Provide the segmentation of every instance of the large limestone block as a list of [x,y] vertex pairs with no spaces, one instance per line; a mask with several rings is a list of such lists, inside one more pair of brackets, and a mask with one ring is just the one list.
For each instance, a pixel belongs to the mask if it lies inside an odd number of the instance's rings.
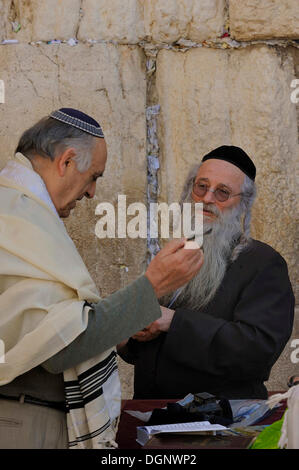
[[225,4],[225,0],[109,0],[83,0],[82,7],[84,15],[80,24],[78,38],[83,39],[113,40],[122,43],[137,43],[142,40],[146,40],[161,43],[171,43],[181,38],[189,39],[196,41],[213,38],[220,35],[223,29]]
[[[19,45],[12,45],[0,46],[0,75],[5,85],[5,104],[0,105],[1,124],[0,129],[1,153],[0,159],[0,164],[4,164],[11,156],[22,132],[43,116],[47,114],[58,105],[58,91],[57,68],[56,64],[43,53],[43,49],[27,45]],[[45,50],[50,52],[50,46]]]
[[214,38],[222,34],[224,22],[224,17],[225,1],[218,0],[144,0],[145,12],[145,24],[147,37],[156,42],[172,43],[181,38],[189,39],[193,41],[200,42],[206,39]]
[[119,43],[130,44],[136,44],[144,38],[143,6],[141,1],[133,0],[83,0],[82,5],[82,9],[84,14],[79,27],[78,38],[84,40],[91,38],[92,39],[109,41],[113,40]]
[[192,16],[190,24],[188,39],[197,42],[201,42],[206,39],[214,39],[222,35],[225,21],[226,1],[220,0],[195,0],[193,4]]
[[225,51],[202,48],[190,50],[186,54],[163,50],[158,53],[156,84],[159,104],[161,105],[159,135],[161,169],[160,178],[160,200],[173,202],[178,200],[182,187],[183,182],[191,166],[200,159],[202,155],[221,144],[229,144],[230,140],[228,67],[228,55]]
[[[80,0],[48,0],[42,2],[38,0],[2,0],[0,26],[0,39],[16,39],[21,42],[40,41],[47,41],[55,39],[69,39],[76,36],[80,15]],[[19,23],[22,28],[16,32]]]
[[230,0],[229,4],[230,26],[232,37],[238,40],[268,39],[275,38],[299,38],[299,9],[297,0],[262,0],[246,0],[242,1],[236,0]]
[[74,48],[64,45],[55,46],[45,45],[39,46],[21,45],[0,47],[0,74],[6,85],[6,103],[0,105],[0,119],[1,167],[11,157],[21,133],[40,118],[55,109],[62,107],[73,107],[81,109],[95,117],[102,125],[108,148],[108,160],[104,176],[98,180],[96,196],[93,200],[82,200],[66,223],[72,237],[103,295],[115,290],[134,279],[142,272],[143,262],[146,258],[146,239],[98,239],[95,234],[95,226],[100,217],[94,213],[96,205],[101,202],[111,202],[116,208],[118,194],[127,195],[128,203],[135,201],[146,202],[146,161],[145,84],[143,56],[138,48],[98,44],[91,47],[81,44]]
[[259,196],[254,213],[253,227],[256,237],[272,245],[285,256],[288,262],[292,279],[295,283],[297,256],[295,246],[296,239],[295,200],[296,188],[295,172],[298,155],[296,109],[290,99],[291,90],[290,84],[294,76],[294,64],[290,51],[262,46],[258,46],[232,52],[207,49],[194,49],[182,54],[164,50],[158,53],[156,83],[159,103],[161,107],[159,132],[161,169],[160,178],[160,200],[173,202],[178,200],[183,183],[190,167],[206,153],[216,147],[225,144],[230,144],[240,146],[251,155],[257,167],[257,181]]
[[[34,41],[47,41],[55,39],[66,40],[73,37],[83,40],[92,39],[106,41],[114,41],[121,44],[136,44],[144,40],[156,42],[172,43],[180,38],[184,38],[199,42],[219,36],[223,30],[225,11],[225,0],[81,0],[50,0],[46,2],[41,2],[37,0],[26,1],[22,0],[0,0],[1,13],[0,26],[0,39],[16,39],[27,42]],[[22,26],[17,33],[18,24]]]

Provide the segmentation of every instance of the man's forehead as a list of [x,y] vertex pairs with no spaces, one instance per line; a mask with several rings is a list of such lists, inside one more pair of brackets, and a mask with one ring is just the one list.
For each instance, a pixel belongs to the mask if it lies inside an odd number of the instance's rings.
[[94,147],[93,152],[92,168],[94,172],[98,172],[96,171],[102,172],[103,170],[103,166],[105,166],[107,158],[107,149],[106,144],[104,139],[95,139],[97,140]]
[[196,177],[196,180],[203,178],[209,179],[214,184],[225,184],[227,185],[242,184],[246,175],[237,167],[229,162],[223,160],[213,159],[209,159],[201,164]]

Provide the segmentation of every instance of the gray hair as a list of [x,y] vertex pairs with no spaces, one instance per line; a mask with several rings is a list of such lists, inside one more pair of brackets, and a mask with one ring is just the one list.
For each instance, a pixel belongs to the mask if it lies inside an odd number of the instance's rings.
[[[256,183],[246,175],[245,176],[244,181],[242,185],[241,190],[240,210],[243,215],[243,222],[242,233],[238,244],[234,248],[231,255],[231,261],[235,261],[239,255],[249,244],[251,240],[250,232],[251,216],[251,209],[257,194]],[[202,163],[193,166],[190,171],[186,179],[182,192],[180,202],[181,206],[184,201],[185,201],[190,199],[192,191],[193,186],[199,169],[202,164]]]
[[235,261],[239,255],[249,244],[251,240],[250,230],[251,218],[251,209],[257,194],[256,183],[246,175],[245,176],[244,181],[241,188],[241,194],[240,209],[244,215],[243,220],[243,231],[240,238],[239,242],[233,250],[231,257],[231,261]]
[[23,133],[19,141],[16,152],[20,152],[30,160],[34,159],[37,154],[45,158],[50,158],[53,162],[56,157],[67,149],[73,147],[76,153],[74,159],[76,163],[78,171],[82,173],[86,171],[90,168],[92,160],[92,151],[95,144],[95,137],[79,129],[49,117],[44,117],[34,125]]

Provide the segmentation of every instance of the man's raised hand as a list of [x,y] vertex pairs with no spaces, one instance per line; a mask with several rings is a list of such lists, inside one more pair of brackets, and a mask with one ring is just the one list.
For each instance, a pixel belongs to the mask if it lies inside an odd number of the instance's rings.
[[204,261],[202,249],[183,249],[186,241],[186,239],[175,239],[166,244],[164,248],[156,255],[147,268],[145,275],[151,283],[158,298],[173,291],[189,282],[197,273],[200,269]]

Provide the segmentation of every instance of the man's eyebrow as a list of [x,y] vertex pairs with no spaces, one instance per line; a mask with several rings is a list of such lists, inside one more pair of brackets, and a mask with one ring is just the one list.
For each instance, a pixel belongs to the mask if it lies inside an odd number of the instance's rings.
[[220,186],[228,189],[231,191],[233,191],[233,190],[230,185],[222,183],[220,183],[219,182],[218,187]]
[[[230,185],[224,183],[220,183],[216,186],[219,187],[224,187],[230,190],[231,191],[232,191],[232,187],[231,189]],[[208,178],[200,177],[197,181],[197,182],[201,181],[205,181],[209,182],[209,179]]]

